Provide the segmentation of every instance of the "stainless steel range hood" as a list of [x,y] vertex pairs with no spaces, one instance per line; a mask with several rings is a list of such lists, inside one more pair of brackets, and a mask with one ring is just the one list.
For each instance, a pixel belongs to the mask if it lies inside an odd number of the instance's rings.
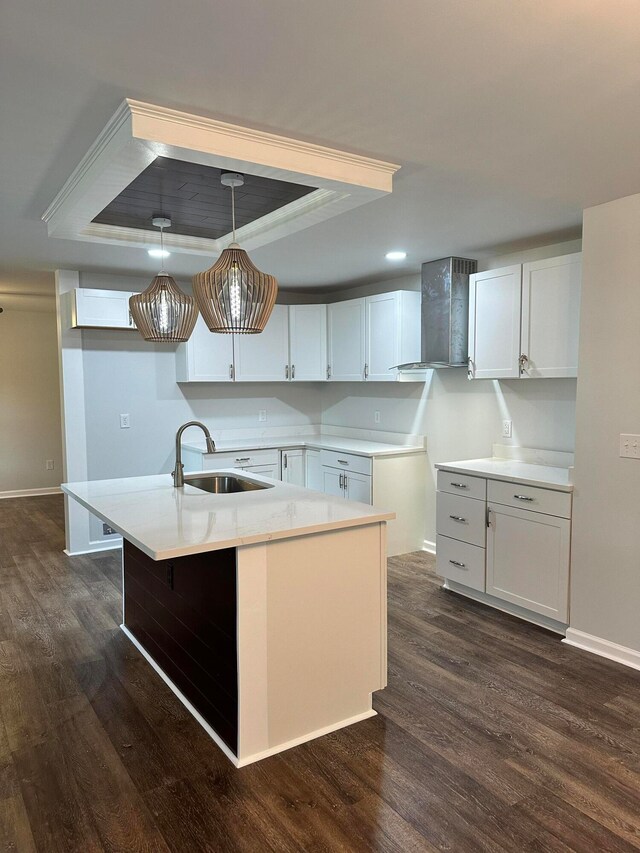
[[463,258],[449,257],[428,262],[422,264],[421,341],[421,361],[398,365],[397,369],[401,372],[436,368],[467,367],[469,289],[469,276],[477,271],[477,261]]

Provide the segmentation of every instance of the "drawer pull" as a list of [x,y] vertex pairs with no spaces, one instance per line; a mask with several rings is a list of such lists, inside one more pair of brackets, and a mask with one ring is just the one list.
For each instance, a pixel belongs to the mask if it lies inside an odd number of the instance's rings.
[[450,485],[456,488],[465,489],[469,488],[468,487],[467,485],[463,483],[451,482]]
[[457,567],[462,568],[466,568],[466,564],[463,563],[452,559],[451,560],[450,558],[449,563]]
[[457,522],[463,523],[467,523],[467,519],[463,517],[454,515],[450,515],[449,518]]
[[337,460],[340,464],[347,465],[349,464],[348,460],[338,459]]
[[235,461],[238,462],[246,462],[250,461],[250,458],[252,457],[236,457]]
[[514,494],[513,498],[523,501],[530,502],[534,502],[535,498],[528,496]]

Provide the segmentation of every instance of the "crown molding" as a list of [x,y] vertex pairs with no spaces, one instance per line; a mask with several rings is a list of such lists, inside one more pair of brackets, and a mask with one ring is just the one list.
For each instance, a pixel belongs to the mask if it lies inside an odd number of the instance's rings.
[[[51,237],[94,242],[144,247],[157,242],[157,232],[97,224],[91,221],[160,155],[171,158],[316,187],[314,192],[245,226],[237,232],[238,239],[249,249],[264,245],[391,193],[393,176],[399,165],[213,119],[125,98],[42,216]],[[228,235],[217,240],[167,234],[167,245],[178,251],[210,255],[228,243]]]

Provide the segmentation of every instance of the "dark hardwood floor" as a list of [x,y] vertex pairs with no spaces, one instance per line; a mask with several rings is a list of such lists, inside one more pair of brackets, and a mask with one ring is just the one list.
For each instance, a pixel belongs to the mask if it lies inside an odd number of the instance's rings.
[[389,687],[376,696],[377,717],[243,769],[236,771],[120,631],[120,552],[70,559],[63,554],[63,500],[58,496],[0,501],[0,849],[21,851],[429,851],[627,851],[640,849],[640,674],[562,645],[556,636],[443,591],[432,571],[432,558],[419,552],[389,561]]

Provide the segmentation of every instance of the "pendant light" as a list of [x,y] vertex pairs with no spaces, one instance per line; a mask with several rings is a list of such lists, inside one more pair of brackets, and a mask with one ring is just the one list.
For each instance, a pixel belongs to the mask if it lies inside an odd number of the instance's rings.
[[[198,312],[194,297],[184,294],[171,276],[162,269],[142,293],[130,296],[129,305],[132,316],[144,340],[154,342],[184,342],[188,340],[195,326]],[[161,247],[161,258],[165,257],[163,238],[163,229],[171,226],[171,219],[164,217],[153,217],[152,224],[160,229]]]
[[213,266],[193,277],[193,291],[203,318],[210,331],[217,333],[255,334],[263,331],[271,314],[279,287],[275,278],[258,270],[241,247],[235,241],[235,188],[244,184],[244,175],[232,172],[222,172],[221,183],[231,189],[233,242],[222,253]]

